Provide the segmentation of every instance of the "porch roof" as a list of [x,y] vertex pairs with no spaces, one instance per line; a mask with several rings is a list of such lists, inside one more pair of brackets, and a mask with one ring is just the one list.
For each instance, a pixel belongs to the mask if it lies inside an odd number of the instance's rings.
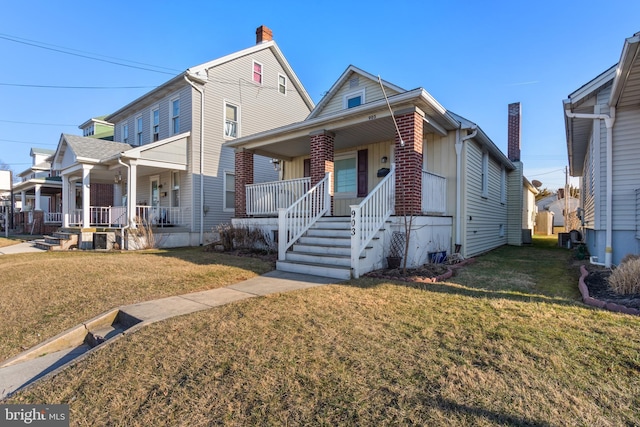
[[[335,134],[334,146],[337,150],[367,143],[371,143],[394,139],[396,130],[387,102],[383,99],[324,116],[309,118],[303,121],[244,137],[225,143],[225,146],[238,149],[245,149],[264,156],[288,160],[298,156],[309,154],[310,148],[309,135],[321,131],[329,131]],[[423,88],[419,88],[392,96],[388,100],[392,110],[397,113],[410,108],[417,108],[424,113],[424,133],[436,133],[444,135],[450,130],[458,129],[462,125]]]

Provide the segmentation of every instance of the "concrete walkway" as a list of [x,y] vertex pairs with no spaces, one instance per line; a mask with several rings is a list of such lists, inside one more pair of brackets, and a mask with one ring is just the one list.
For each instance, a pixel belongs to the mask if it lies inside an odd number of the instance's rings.
[[32,241],[26,241],[28,242],[16,243],[18,244],[2,247],[0,247],[0,255],[15,254],[21,253],[38,252],[44,252],[44,250],[35,247],[35,243]]
[[[335,279],[284,272],[273,271],[263,275],[226,287],[176,296],[120,307],[120,311],[142,321],[124,333],[131,332],[152,323],[173,317],[208,309],[244,299],[337,283]],[[46,352],[46,356],[39,356],[23,361],[26,353],[33,352],[39,347],[49,346],[57,340],[68,343],[70,333],[75,327],[16,357],[0,363],[0,400],[14,392],[46,376],[53,375],[93,350],[84,344],[72,345],[54,352]],[[101,347],[114,340],[111,338],[94,349]]]

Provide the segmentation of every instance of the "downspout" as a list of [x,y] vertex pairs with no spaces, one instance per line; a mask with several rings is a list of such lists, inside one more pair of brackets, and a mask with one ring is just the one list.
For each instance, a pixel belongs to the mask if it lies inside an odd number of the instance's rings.
[[605,238],[606,242],[605,253],[605,267],[610,268],[612,264],[612,255],[613,251],[612,246],[612,170],[613,163],[612,158],[613,126],[615,121],[615,107],[611,106],[609,115],[605,114],[574,113],[565,109],[565,112],[568,118],[588,119],[597,120],[605,120],[606,131],[606,223]]
[[202,246],[204,242],[204,165],[204,111],[205,105],[204,90],[195,85],[185,74],[184,78],[194,89],[200,93],[201,102],[200,109],[200,142],[199,140],[200,148],[200,163],[199,167],[200,181],[200,220],[199,241],[199,245]]
[[[129,207],[131,203],[130,192],[130,186],[132,181],[131,178],[131,173],[130,166],[122,161],[120,157],[118,157],[118,163],[123,166],[127,168],[127,204],[126,208],[127,212],[127,224],[121,227],[121,243],[122,245],[120,249],[128,249],[128,239],[125,240],[125,230],[131,227],[129,212]],[[127,244],[125,248],[125,241]]]
[[455,145],[456,155],[456,234],[455,245],[462,245],[461,233],[462,235],[462,214],[461,210],[462,200],[462,184],[461,180],[462,166],[462,151],[464,144],[464,142],[476,136],[477,132],[477,125],[471,126],[472,133],[460,139],[460,135],[461,125],[456,131],[456,141]]

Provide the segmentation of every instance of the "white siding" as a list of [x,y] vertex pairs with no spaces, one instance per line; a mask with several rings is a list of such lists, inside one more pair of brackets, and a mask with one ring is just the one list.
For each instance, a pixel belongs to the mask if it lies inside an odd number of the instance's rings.
[[[489,158],[488,198],[482,197],[481,179],[482,173],[482,149],[476,142],[470,141],[465,144],[464,168],[464,205],[463,225],[464,231],[463,252],[464,256],[473,256],[487,251],[507,243],[506,233],[507,223],[507,210],[505,205],[500,202],[500,174],[501,168],[494,158]],[[501,226],[505,231],[505,236],[500,236]],[[522,188],[522,181],[520,181],[520,188]],[[517,218],[520,218],[520,211]]]
[[640,142],[640,109],[617,109],[613,132],[613,230],[636,230],[636,212],[635,190],[640,187]]
[[[594,205],[596,209],[594,212],[594,229],[604,229],[606,222],[606,199],[608,196],[606,193],[606,154],[607,147],[606,134],[606,127],[604,121],[598,119],[594,124],[594,140],[595,148],[599,148],[599,153],[595,164],[596,168],[596,183]],[[601,90],[598,95],[594,112],[599,113],[608,114],[609,110],[608,103],[611,91],[611,85]]]

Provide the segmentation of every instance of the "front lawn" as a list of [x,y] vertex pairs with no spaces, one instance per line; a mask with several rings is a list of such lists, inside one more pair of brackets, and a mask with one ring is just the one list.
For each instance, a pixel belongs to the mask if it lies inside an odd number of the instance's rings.
[[367,279],[248,300],[150,325],[105,347],[55,377],[17,394],[8,403],[70,403],[72,425],[312,425],[437,425],[448,426],[519,425],[545,426],[640,425],[640,355],[640,318],[588,308],[577,300],[575,267],[571,266],[570,253],[536,239],[534,247],[503,247],[480,258],[447,283],[419,284]]

